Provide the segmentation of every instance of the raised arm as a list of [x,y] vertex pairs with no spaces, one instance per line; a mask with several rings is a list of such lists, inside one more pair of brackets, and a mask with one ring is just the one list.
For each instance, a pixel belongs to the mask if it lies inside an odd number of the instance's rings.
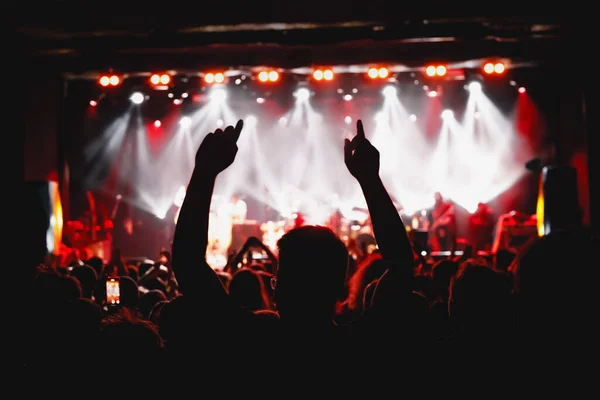
[[219,129],[205,137],[196,154],[194,169],[178,219],[173,242],[172,255],[172,265],[182,292],[186,296],[218,297],[226,294],[226,290],[218,277],[211,267],[206,263],[206,251],[208,243],[208,231],[210,204],[217,175],[233,163],[238,149],[236,144],[244,123],[240,120],[235,127],[229,126],[223,131]]
[[380,156],[378,151],[365,137],[362,121],[357,122],[357,134],[351,142],[346,138],[344,149],[346,165],[349,171],[358,181],[365,197],[372,223],[374,233],[380,252],[390,271],[394,271],[394,275],[400,275],[409,279],[413,273],[414,256],[412,246],[401,218],[393,202],[383,184],[379,175]]

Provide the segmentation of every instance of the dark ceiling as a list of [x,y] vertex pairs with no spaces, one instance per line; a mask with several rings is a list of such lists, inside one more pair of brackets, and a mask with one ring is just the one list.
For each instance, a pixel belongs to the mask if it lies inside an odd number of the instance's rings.
[[561,24],[558,17],[509,16],[501,17],[466,16],[458,17],[444,17],[442,11],[410,15],[400,13],[394,8],[403,3],[375,0],[357,3],[334,1],[292,3],[288,1],[274,2],[220,2],[199,2],[192,8],[174,3],[145,2],[141,5],[134,2],[119,3],[117,12],[112,12],[109,4],[62,1],[36,6],[35,12],[15,13],[20,41],[27,57],[32,57],[39,63],[68,72],[81,73],[111,69],[126,72],[166,69],[191,69],[203,67],[272,65],[287,68],[312,65],[358,64],[372,62],[394,62],[408,64],[423,64],[429,60],[460,61],[495,56],[521,61],[542,61],[555,51],[561,35]]

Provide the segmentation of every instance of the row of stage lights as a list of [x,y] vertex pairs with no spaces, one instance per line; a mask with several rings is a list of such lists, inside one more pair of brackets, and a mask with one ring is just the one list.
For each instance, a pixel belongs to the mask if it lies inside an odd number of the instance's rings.
[[[306,88],[300,88],[293,94],[301,100],[307,100],[310,96],[310,91]],[[145,96],[141,92],[136,92],[131,95],[130,99],[134,104],[139,105],[145,100]],[[476,92],[482,90],[482,86],[481,83],[475,81],[464,87],[471,92]],[[387,86],[383,89],[382,94],[387,97],[392,97],[397,95],[396,89],[392,86]],[[188,116],[184,116],[180,119],[179,123],[182,127],[186,128],[191,125],[192,119]],[[444,120],[448,120],[454,117],[454,114],[452,110],[446,109],[439,116]],[[354,119],[350,116],[346,116],[344,119],[345,124],[352,124]],[[256,117],[252,116],[247,117],[248,122],[252,125],[256,123]],[[155,120],[153,124],[155,128],[160,128],[163,123],[159,120]],[[415,114],[409,115],[409,120],[414,123],[416,122],[418,118]],[[285,116],[280,118],[279,123],[284,126],[287,124],[287,119]],[[518,91],[521,95],[526,92],[525,87],[519,87]],[[217,89],[222,96],[223,100],[225,95],[224,89],[218,88]],[[218,127],[223,127],[223,120],[220,119],[216,122]],[[477,111],[474,116],[475,119],[479,119],[481,114]],[[92,101],[90,105],[95,106],[98,102]],[[379,118],[376,114],[375,118],[376,122]]]
[[[132,103],[138,105],[144,102],[149,97],[136,90],[129,98]],[[305,88],[300,88],[293,94],[300,100],[307,100],[310,96],[310,91]],[[473,91],[481,90],[481,84],[478,82],[472,82],[468,85],[464,85],[466,90]],[[396,89],[392,86],[386,86],[382,93],[387,96],[396,94]],[[215,92],[211,97],[218,100],[219,95],[223,100],[226,95],[224,89],[217,88],[219,92]],[[428,97],[438,97],[438,92],[434,90],[430,90],[426,85],[422,88],[428,92],[426,92]],[[271,74],[265,78],[263,75],[262,79],[276,81],[278,75]],[[519,94],[523,94],[526,92],[526,88],[520,85],[517,90]],[[345,94],[343,97],[344,101],[349,101],[353,99],[353,96],[349,94]],[[170,78],[165,78],[169,75],[162,75],[159,77],[164,77],[158,83],[168,82]],[[93,107],[98,105],[98,100],[90,100],[89,104]],[[173,102],[176,106],[182,104],[182,99],[174,99]],[[255,100],[260,104],[264,103],[266,99],[259,97]],[[181,94],[181,98],[187,98],[189,94],[185,92]],[[510,81],[510,86],[517,86],[516,81]],[[343,93],[343,89],[338,89],[338,93]],[[353,89],[353,93],[357,93],[357,88]],[[173,94],[169,93],[168,97],[172,98]]]
[[[162,88],[166,89],[173,79],[171,74],[164,73],[155,73],[151,75],[149,81],[151,85],[158,89]],[[391,79],[390,70],[386,67],[377,66],[369,68],[366,74],[370,80]],[[483,65],[482,72],[488,76],[504,74],[507,68],[505,64],[501,62],[488,62]],[[442,78],[446,77],[449,71],[445,65],[429,65],[424,68],[425,75],[430,78]],[[333,81],[336,76],[332,68],[319,68],[312,71],[312,78],[316,81]],[[264,83],[272,83],[277,82],[280,78],[280,73],[274,69],[260,71],[256,76],[259,82]],[[203,75],[203,79],[206,84],[224,84],[228,75],[224,72],[208,72]],[[117,86],[122,82],[122,78],[114,74],[101,76],[98,82],[103,87]]]

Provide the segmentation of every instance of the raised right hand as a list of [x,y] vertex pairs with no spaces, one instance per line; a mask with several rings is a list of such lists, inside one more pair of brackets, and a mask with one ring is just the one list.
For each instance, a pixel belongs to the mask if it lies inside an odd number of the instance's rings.
[[237,142],[243,127],[243,121],[239,120],[235,127],[229,125],[225,130],[217,129],[214,133],[210,133],[205,137],[198,150],[195,158],[196,168],[215,177],[232,164],[238,151]]
[[345,163],[350,173],[361,183],[373,179],[377,179],[379,175],[380,157],[379,151],[366,139],[363,127],[362,120],[357,120],[357,135],[351,140],[345,139],[344,150],[344,157]]

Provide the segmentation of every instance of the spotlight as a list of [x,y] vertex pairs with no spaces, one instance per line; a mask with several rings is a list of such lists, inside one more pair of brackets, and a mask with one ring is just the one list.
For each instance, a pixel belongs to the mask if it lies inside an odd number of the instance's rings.
[[371,68],[368,70],[368,74],[369,78],[374,79],[376,79],[378,76],[378,72],[377,68]]
[[266,82],[269,78],[269,73],[266,71],[261,71],[258,76],[259,81],[264,82]]
[[259,104],[263,104],[265,101],[265,99],[261,97],[258,97],[256,100],[257,103]]
[[213,88],[212,92],[211,90],[210,98],[212,101],[221,102],[225,100],[227,96],[227,94],[225,90],[221,88]]
[[159,74],[153,74],[152,76],[151,74],[150,80],[151,84],[156,85],[158,85],[160,82],[160,78],[161,78]]
[[482,87],[480,82],[471,82],[468,87],[469,91],[473,92],[478,91],[480,91]]
[[161,121],[159,120],[155,120],[154,123],[154,127],[159,128],[161,125]]
[[257,122],[257,118],[255,117],[256,116],[250,115],[246,117],[245,122],[248,126],[248,127],[252,127],[256,126]]
[[95,100],[90,100],[89,104],[91,105],[89,106],[96,107],[98,104],[99,103]]
[[448,119],[453,117],[453,112],[450,110],[444,110],[441,115],[442,118],[444,119]]
[[431,98],[437,97],[437,91],[430,91],[428,92],[427,93],[428,97],[432,97]]
[[345,123],[347,124],[351,124],[352,122],[352,118],[350,116],[346,116],[344,120]]
[[393,86],[386,86],[383,90],[382,92],[384,96],[389,97],[391,97],[396,96],[397,92],[397,89]]
[[416,115],[412,114],[409,117],[410,121],[412,122],[416,122],[417,118]]
[[223,73],[216,73],[214,76],[215,83],[223,83],[225,79],[225,77]]
[[279,78],[279,73],[276,71],[270,71],[268,75],[268,77],[269,81],[274,82],[276,82]]
[[308,89],[304,88],[301,88],[297,90],[295,94],[297,99],[301,101],[305,101],[309,99],[310,95],[310,93]]
[[526,92],[526,88],[524,87],[519,87],[518,90],[519,93],[522,94]]
[[504,73],[506,69],[506,66],[501,62],[488,62],[484,65],[483,69],[484,73],[488,75],[497,74],[495,75],[500,75]]
[[343,99],[346,101],[351,101],[353,98],[353,96],[349,94],[347,94],[343,96]]
[[430,65],[425,68],[425,72],[427,76],[432,77],[441,77],[445,76],[447,72],[447,68],[443,65]]
[[186,116],[185,116],[180,119],[179,123],[182,127],[186,128],[190,126],[191,126],[192,121],[190,117]]
[[387,78],[389,74],[389,70],[387,68],[381,67],[383,68],[379,68],[378,73],[379,78],[383,79]]
[[106,75],[101,77],[98,81],[100,85],[104,87],[111,86],[118,86],[121,81],[121,80],[118,75],[114,75],[110,76]]
[[144,96],[143,94],[139,92],[135,92],[130,96],[130,100],[135,104],[137,105],[141,104],[144,100]]
[[332,70],[328,69],[324,71],[323,74],[324,79],[329,81],[333,80],[334,74]]

